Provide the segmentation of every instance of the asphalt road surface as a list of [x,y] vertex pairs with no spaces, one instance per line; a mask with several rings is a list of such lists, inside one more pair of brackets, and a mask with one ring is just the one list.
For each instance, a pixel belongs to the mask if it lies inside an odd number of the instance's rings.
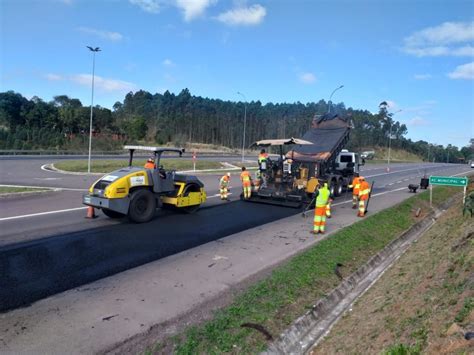
[[[2,233],[0,240],[0,310],[11,309],[51,295],[208,242],[241,231],[297,213],[297,210],[273,206],[265,206],[238,201],[237,194],[232,196],[233,202],[221,202],[217,196],[218,175],[205,175],[200,177],[204,182],[210,199],[196,214],[187,215],[170,211],[158,211],[155,219],[150,223],[138,225],[129,223],[126,219],[114,220],[102,216],[93,220],[84,220],[85,210],[81,204],[81,195],[97,177],[60,174],[42,170],[41,165],[52,163],[52,159],[21,159],[0,160],[1,167],[0,184],[29,185],[55,187],[62,190],[44,195],[1,200],[0,226]],[[390,173],[386,173],[386,166],[368,165],[363,168],[363,175],[370,181],[375,181],[374,193],[399,189],[411,183],[418,183],[421,175],[454,175],[469,170],[466,165],[440,164],[392,164]],[[237,186],[233,190],[240,192],[237,175],[232,179]]]

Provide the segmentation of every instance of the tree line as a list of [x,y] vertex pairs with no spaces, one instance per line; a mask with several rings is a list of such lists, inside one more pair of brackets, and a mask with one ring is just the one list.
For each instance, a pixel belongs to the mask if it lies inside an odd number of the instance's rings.
[[[307,103],[269,103],[263,104],[259,101],[238,102],[192,96],[188,89],[184,89],[177,95],[169,92],[152,94],[143,90],[128,93],[122,102],[116,102],[111,110],[98,106],[93,107],[93,120],[94,150],[119,149],[122,144],[143,141],[159,145],[168,144],[184,145],[188,142],[203,143],[241,149],[244,129],[244,115],[246,111],[245,128],[246,146],[259,139],[285,137],[301,137],[308,129],[314,116],[327,113],[328,103],[323,100]],[[0,93],[0,149],[61,149],[87,150],[89,130],[90,107],[82,105],[81,101],[61,94],[48,103],[37,97],[28,99],[12,91]],[[387,109],[387,105],[382,103],[377,114],[364,110],[348,108],[342,103],[331,105],[331,111],[343,116],[350,116],[354,125],[348,148],[358,151],[387,146],[389,135],[393,135],[390,146],[407,150],[427,160],[458,162],[471,159],[472,146],[462,147],[435,145],[425,141],[414,142],[406,137],[408,132],[407,127],[394,119]]]

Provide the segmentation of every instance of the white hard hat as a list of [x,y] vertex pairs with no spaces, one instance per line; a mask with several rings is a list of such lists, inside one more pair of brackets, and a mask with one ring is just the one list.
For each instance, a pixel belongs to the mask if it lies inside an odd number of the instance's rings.
[[227,176],[230,177],[231,176],[230,172],[227,172]]

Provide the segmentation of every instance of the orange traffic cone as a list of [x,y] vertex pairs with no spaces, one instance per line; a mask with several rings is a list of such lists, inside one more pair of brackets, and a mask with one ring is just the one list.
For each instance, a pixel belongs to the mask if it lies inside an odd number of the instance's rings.
[[88,206],[87,212],[87,216],[84,218],[93,219],[98,217],[95,215],[95,211],[94,207],[90,206]]

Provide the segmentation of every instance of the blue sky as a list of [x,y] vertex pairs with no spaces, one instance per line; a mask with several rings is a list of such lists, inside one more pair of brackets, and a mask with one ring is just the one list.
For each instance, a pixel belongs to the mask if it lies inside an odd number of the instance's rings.
[[241,91],[248,100],[259,100],[263,102],[303,102],[327,100],[334,88],[345,85],[332,96],[335,102],[343,101],[346,106],[376,112],[381,101],[390,102],[389,112],[397,112],[394,118],[408,125],[408,138],[415,140],[422,139],[435,143],[465,146],[474,133],[474,1],[462,0],[441,1],[435,0],[328,0],[322,1],[276,0],[234,1],[212,0],[0,0],[1,32],[0,91],[14,90],[29,98],[35,95],[47,100],[62,93],[80,99],[85,106],[90,104],[92,54],[85,46],[98,46],[103,50],[96,56],[96,86],[95,103],[110,108],[117,101],[122,101],[127,92],[142,89],[155,93],[169,90],[176,93],[187,86],[193,95],[237,101],[243,98],[236,93]]

